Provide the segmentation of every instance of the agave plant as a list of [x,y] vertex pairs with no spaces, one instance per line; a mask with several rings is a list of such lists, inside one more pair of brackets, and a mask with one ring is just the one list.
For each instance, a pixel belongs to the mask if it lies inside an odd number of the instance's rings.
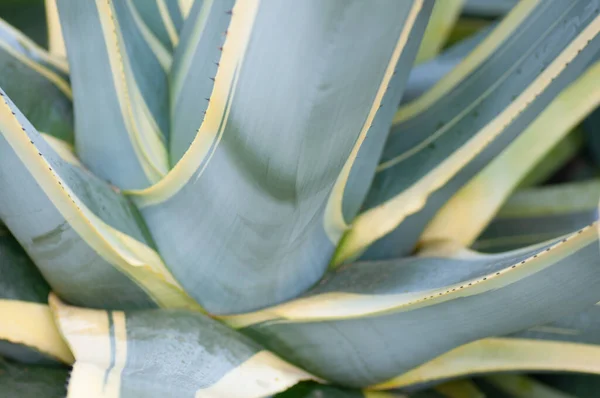
[[[600,0],[461,1],[457,0],[302,0],[46,0],[49,49],[45,50],[6,22],[0,24],[0,395],[15,397],[280,397],[284,398],[389,397],[542,397],[593,396],[600,372],[600,254],[597,214],[600,182],[596,179],[600,148],[598,115],[592,114],[600,103]],[[584,376],[548,376],[548,372],[588,373]],[[572,162],[587,161],[576,171]]]

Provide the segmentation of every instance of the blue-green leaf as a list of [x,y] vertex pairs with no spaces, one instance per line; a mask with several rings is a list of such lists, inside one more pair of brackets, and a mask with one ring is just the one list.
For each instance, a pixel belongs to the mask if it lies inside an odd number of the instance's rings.
[[58,5],[61,23],[65,37],[74,95],[74,104],[77,115],[76,122],[76,147],[79,157],[97,175],[124,189],[137,189],[146,187],[160,180],[169,169],[166,148],[169,126],[167,73],[170,62],[153,44],[144,30],[144,26],[131,1],[96,0],[92,1],[59,0]]
[[172,397],[214,397],[261,398],[284,390],[303,380],[314,379],[308,373],[286,362],[262,348],[250,339],[199,313],[179,310],[152,310],[128,312],[93,310],[67,306],[52,296],[50,301],[58,326],[74,353],[76,359],[69,382],[68,391],[69,397],[109,395],[116,398],[143,397],[147,398]]
[[[208,311],[216,313],[236,313],[261,308],[296,296],[318,280],[325,271],[336,244],[358,206],[352,198],[363,196],[369,182],[360,179],[366,169],[376,167],[374,154],[381,145],[402,90],[390,90],[390,103],[381,107],[392,80],[401,88],[404,84],[420,39],[419,29],[423,30],[432,5],[430,1],[368,3],[343,0],[326,2],[311,0],[290,4],[270,1],[240,1],[234,7],[206,115],[192,144],[180,161],[161,182],[146,190],[131,192],[156,240],[157,246],[178,281]],[[275,58],[277,72],[268,67]],[[193,11],[186,23],[194,23]]]
[[160,43],[171,52],[176,48],[179,42],[179,33],[182,28],[184,20],[181,6],[179,0],[129,0],[134,4],[145,24]]
[[600,181],[585,181],[551,186],[535,187],[519,191],[512,195],[500,210],[495,218],[473,245],[474,249],[486,252],[496,252],[510,250],[537,243],[560,236],[589,224],[598,219],[597,203],[600,196]]
[[0,19],[0,87],[7,92],[23,112],[39,130],[56,137],[69,143],[73,142],[74,131],[73,126],[72,94],[69,82],[66,62],[49,54],[7,23]]
[[[344,385],[361,387],[381,383],[378,388],[413,385],[426,381],[418,368],[439,356],[460,346],[483,338],[511,334],[579,311],[600,301],[600,257],[597,225],[592,225],[559,240],[516,251],[493,255],[486,255],[445,246],[431,248],[417,256],[393,261],[356,263],[336,270],[305,295],[295,300],[256,312],[242,315],[222,317],[223,321],[241,330],[284,358],[325,379]],[[461,368],[444,364],[441,369],[447,373]]]
[[[371,245],[364,258],[390,258],[410,252],[427,224],[444,203],[527,128],[548,105],[555,98],[587,68],[600,47],[600,29],[599,2],[575,1],[570,2],[525,0],[521,2],[463,62],[427,93],[401,109],[396,117],[396,123],[389,137],[363,213],[358,216],[340,246],[335,260],[336,264],[359,255]],[[587,86],[587,93],[594,93],[593,86]]]
[[0,218],[11,231],[38,267],[54,291],[68,301],[89,307],[132,308],[144,308],[157,306],[198,308],[196,304],[183,292],[164,265],[141,218],[131,203],[114,189],[77,164],[64,159],[44,140],[4,93],[0,89]]

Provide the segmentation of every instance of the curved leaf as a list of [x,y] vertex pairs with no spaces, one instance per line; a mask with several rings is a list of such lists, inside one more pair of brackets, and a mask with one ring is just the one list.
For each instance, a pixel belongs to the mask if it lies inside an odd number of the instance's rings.
[[600,306],[592,305],[581,311],[575,311],[548,324],[533,326],[525,330],[502,337],[487,338],[460,346],[408,372],[375,387],[384,389],[404,386],[416,383],[424,383],[468,375],[511,371],[542,372],[572,372],[600,374],[600,364],[599,357]]
[[128,200],[88,172],[60,158],[0,89],[0,212],[0,217],[23,246],[54,290],[68,301],[92,307],[132,308],[160,306],[197,308],[196,304],[186,295],[172,277],[153,248],[153,243],[138,213]]
[[66,50],[58,13],[57,0],[45,0],[46,19],[48,32],[48,48],[51,53],[57,56],[66,58]]
[[65,397],[66,391],[65,387],[69,372],[65,369],[58,369],[36,366],[26,366],[10,362],[0,357],[0,390],[4,397],[17,398],[61,398]]
[[416,59],[415,63],[421,63],[435,57],[445,43],[450,33],[460,14],[464,0],[448,0],[436,2],[432,12],[431,17],[421,43]]
[[54,364],[59,362],[72,363],[73,359],[72,355],[58,333],[46,303],[50,288],[21,247],[5,228],[0,223],[0,318],[4,320],[0,324],[0,356],[9,357],[21,362],[31,363]]
[[240,334],[199,313],[170,310],[152,310],[131,312],[91,310],[67,306],[51,295],[50,304],[60,329],[74,353],[76,359],[68,386],[69,396],[95,396],[103,393],[110,396],[128,398],[133,396],[154,397],[224,397],[257,398],[276,393],[312,376],[280,359]]
[[598,13],[600,2],[578,1],[571,2],[526,0],[522,2],[477,48],[462,64],[416,101],[403,107],[396,117],[397,124],[390,135],[370,193],[366,201],[366,211],[358,216],[339,247],[334,264],[358,255],[374,242],[364,258],[389,258],[410,252],[424,227],[444,202],[521,133],[557,95],[583,72],[600,48],[600,17]]
[[[343,0],[328,2],[313,0],[288,4],[276,2],[243,1],[235,4],[206,116],[192,145],[176,166],[161,182],[146,190],[131,193],[156,239],[157,245],[173,273],[188,292],[209,311],[215,313],[233,313],[256,309],[294,297],[317,281],[325,271],[338,239],[346,227],[344,206],[355,207],[355,202],[343,204],[350,189],[358,195],[367,188],[361,180],[350,188],[355,162],[367,140],[370,129],[377,121],[378,110],[397,66],[403,70],[402,86],[408,73],[406,65],[397,65],[409,48],[416,52],[416,46],[406,44],[418,17],[427,18],[431,3],[422,1],[369,3]],[[376,131],[379,138],[386,129],[384,118]],[[277,74],[264,63],[276,59]],[[356,162],[361,169],[370,165],[366,163]]]
[[[535,325],[546,323],[600,301],[600,260],[597,225],[592,225],[560,240],[516,251],[493,255],[486,255],[444,247],[425,253],[421,256],[385,262],[359,263],[335,271],[302,298],[254,313],[221,318],[227,323],[243,331],[276,353],[320,377],[347,386],[366,386],[382,382],[395,376],[407,377],[401,385],[408,385],[423,382],[420,377],[408,377],[413,369],[458,346],[486,337],[513,333]],[[445,371],[457,369],[446,366]]]
[[[182,10],[178,0],[129,0],[134,4],[145,24],[149,28],[160,43],[171,52],[176,48],[179,42],[179,33],[184,22]],[[186,8],[190,7],[187,4]]]
[[72,94],[67,73],[66,64],[61,62],[47,53],[6,22],[0,19],[0,87],[10,95],[24,113],[38,129],[72,144],[74,135],[73,124]]
[[474,249],[486,252],[496,252],[514,249],[552,239],[589,224],[598,219],[597,201],[600,196],[600,181],[594,180],[534,188],[518,191],[510,197],[500,210],[498,214],[473,245]]
[[76,147],[79,157],[97,175],[124,189],[144,188],[161,179],[168,170],[166,143],[169,126],[167,76],[165,61],[161,59],[145,33],[143,24],[130,1],[118,1],[98,0],[81,2],[76,0],[58,0],[59,13],[67,48],[77,116],[76,123]]
[[402,100],[403,104],[409,103],[430,89],[452,70],[461,63],[463,59],[471,53],[489,34],[493,27],[492,25],[483,29],[479,32],[455,44],[441,53],[440,55],[411,69],[405,91]]
[[584,136],[580,128],[578,127],[573,130],[550,150],[527,174],[519,183],[517,189],[526,188],[541,185],[551,179],[564,168],[580,154],[584,146]]
[[[600,104],[600,91],[593,88],[595,83],[600,80],[600,61],[589,68],[586,72],[554,99],[538,117],[503,151],[450,198],[427,225],[420,239],[421,242],[434,241],[447,239],[454,240],[469,247],[491,220],[502,204],[527,174],[554,146],[560,143],[561,139]],[[474,214],[473,209],[478,209]]]
[[208,0],[206,1],[196,1],[191,10],[181,34],[181,41],[174,54],[174,60],[170,76],[171,110],[172,130],[170,140],[170,154],[171,164],[175,165],[189,148],[201,125],[208,106],[222,52],[225,35],[231,20],[232,11],[235,0]]

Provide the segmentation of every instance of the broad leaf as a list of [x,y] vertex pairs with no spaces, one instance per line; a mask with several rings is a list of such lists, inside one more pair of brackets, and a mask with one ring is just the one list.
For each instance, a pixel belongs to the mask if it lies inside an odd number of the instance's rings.
[[[157,246],[177,279],[202,306],[212,313],[234,313],[257,309],[294,297],[316,282],[324,273],[338,240],[357,210],[368,186],[370,170],[375,169],[377,148],[381,148],[432,5],[430,1],[380,2],[311,0],[293,3],[244,1],[235,4],[205,117],[191,146],[176,166],[161,182],[146,190],[131,192],[156,240]],[[195,23],[194,9],[186,22]],[[383,104],[389,93],[389,103]]]
[[106,396],[128,398],[135,396],[149,398],[158,397],[259,398],[282,391],[303,380],[312,379],[311,375],[264,350],[250,339],[199,313],[170,310],[152,310],[128,312],[93,310],[67,306],[51,295],[50,303],[60,329],[74,353],[76,359],[68,386],[69,396]]
[[[359,215],[341,244],[334,263],[338,264],[360,254],[373,243],[365,258],[388,258],[408,253],[413,249],[419,234],[441,206],[482,168],[526,129],[555,97],[584,71],[600,47],[600,39],[597,35],[600,30],[599,2],[579,1],[565,2],[560,0],[546,1],[524,0],[518,5],[477,48],[472,54],[428,92],[415,101],[401,108],[389,138],[370,193],[366,201],[366,211]],[[595,91],[593,86],[588,86],[588,93]]]
[[9,357],[20,362],[44,364],[56,364],[60,362],[72,363],[73,359],[72,355],[58,333],[48,307],[46,303],[50,288],[21,247],[5,228],[0,223],[0,319],[0,356]]
[[148,36],[143,23],[131,1],[119,0],[115,1],[101,0],[88,1],[68,0],[58,0],[58,6],[68,54],[76,114],[76,147],[79,157],[95,174],[124,189],[134,189],[146,187],[160,180],[168,170],[166,143],[169,127],[167,73],[170,63],[167,54],[160,52]]
[[153,247],[153,243],[138,213],[128,200],[86,170],[60,158],[0,89],[0,218],[8,227],[28,253],[51,286],[59,295],[70,302],[92,307],[132,308],[160,306],[197,308],[196,304],[185,294],[167,270]]
[[[276,353],[320,377],[346,386],[369,386],[400,375],[401,382],[394,381],[391,386],[417,384],[424,381],[414,369],[460,345],[487,337],[510,334],[575,312],[600,301],[600,260],[597,225],[592,225],[560,240],[497,255],[485,255],[451,247],[431,248],[420,256],[384,262],[358,263],[339,268],[306,294],[298,299],[254,313],[225,317],[221,319],[246,333]],[[445,366],[445,372],[458,368]]]

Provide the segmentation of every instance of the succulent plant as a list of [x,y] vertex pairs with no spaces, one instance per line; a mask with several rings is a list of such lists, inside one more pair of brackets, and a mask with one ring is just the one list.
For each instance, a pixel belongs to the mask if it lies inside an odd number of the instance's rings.
[[0,21],[0,390],[12,397],[208,397],[212,398],[473,397],[594,397],[600,370],[600,257],[598,214],[600,149],[598,107],[600,100],[600,1],[322,0],[45,0],[49,48],[45,50],[4,20]]

